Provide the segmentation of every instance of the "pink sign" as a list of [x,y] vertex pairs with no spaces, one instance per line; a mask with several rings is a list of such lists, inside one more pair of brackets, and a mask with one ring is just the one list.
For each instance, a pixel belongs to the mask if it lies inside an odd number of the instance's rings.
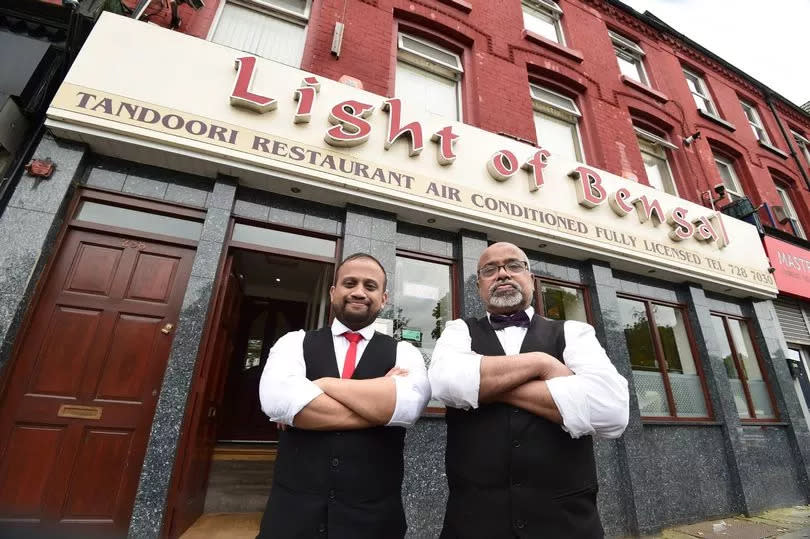
[[771,265],[775,268],[774,277],[779,291],[804,298],[810,299],[810,251],[766,235],[764,243]]

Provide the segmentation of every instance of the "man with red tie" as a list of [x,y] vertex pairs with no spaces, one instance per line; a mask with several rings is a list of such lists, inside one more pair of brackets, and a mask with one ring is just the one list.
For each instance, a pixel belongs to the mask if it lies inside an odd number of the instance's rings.
[[597,478],[591,435],[609,438],[619,437],[628,423],[628,382],[618,373],[597,340],[592,327],[582,322],[551,320],[537,315],[531,305],[535,284],[526,253],[511,243],[494,243],[483,252],[478,262],[478,290],[487,311],[486,317],[449,321],[434,349],[429,375],[434,397],[447,404],[446,472],[450,489],[441,539],[543,538],[594,539],[604,536],[596,504]]
[[287,426],[281,433],[272,489],[258,537],[275,539],[328,537],[332,539],[371,539],[404,537],[407,528],[401,501],[405,428],[416,421],[430,398],[430,390],[423,358],[415,346],[374,331],[373,323],[387,300],[387,277],[381,263],[369,254],[357,253],[346,258],[336,269],[335,283],[330,290],[331,305],[335,318],[331,326],[308,332],[301,330],[285,334],[271,349],[260,383],[259,392],[262,409],[271,420]]

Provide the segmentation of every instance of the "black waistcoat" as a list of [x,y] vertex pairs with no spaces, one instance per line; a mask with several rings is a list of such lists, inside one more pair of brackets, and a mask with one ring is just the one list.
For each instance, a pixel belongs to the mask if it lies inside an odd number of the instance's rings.
[[[574,439],[558,425],[524,410],[502,403],[495,403],[468,410],[448,408],[446,413],[447,429],[446,469],[450,491],[442,534],[442,539],[459,538],[467,539],[534,538],[596,538],[604,536],[596,505],[597,478],[591,436]],[[565,345],[564,322],[550,320],[534,315],[519,352],[545,352],[562,361]],[[505,354],[488,318],[466,320],[472,340],[472,350],[486,356],[501,356]]]
[[[401,488],[403,476],[403,449],[405,429],[401,427],[377,427],[368,429],[341,431],[316,431],[292,428],[280,433],[278,455],[274,471],[273,485],[258,537],[280,539],[328,537],[332,539],[367,538],[403,538],[406,528],[404,513],[401,502]],[[303,343],[307,379],[314,380],[324,377],[339,377],[331,331],[329,327],[307,333]],[[390,337],[377,333],[369,342],[353,375],[352,379],[370,379],[384,376],[395,365],[397,343]]]

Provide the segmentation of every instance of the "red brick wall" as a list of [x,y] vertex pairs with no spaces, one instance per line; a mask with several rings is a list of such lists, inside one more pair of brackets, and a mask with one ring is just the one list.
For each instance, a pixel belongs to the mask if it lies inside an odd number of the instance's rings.
[[[570,53],[524,39],[520,2],[472,2],[471,12],[453,6],[451,0],[314,0],[301,68],[332,79],[347,75],[361,80],[366,90],[385,95],[392,95],[397,25],[403,25],[464,52],[464,122],[495,132],[501,132],[532,141],[536,140],[527,82],[532,79],[565,88],[577,95],[583,115],[581,125],[587,163],[646,184],[647,180],[632,124],[634,118],[665,132],[680,149],[669,154],[679,196],[708,205],[702,194],[719,182],[711,150],[713,146],[724,148],[738,157],[735,163],[743,188],[754,204],[780,205],[772,177],[774,171],[788,181],[796,210],[810,233],[810,194],[793,158],[784,159],[757,144],[739,103],[740,96],[755,104],[774,146],[789,154],[789,147],[760,91],[734,73],[601,0],[561,0],[563,26]],[[646,53],[644,64],[654,91],[646,91],[622,81],[607,29],[609,28],[637,41]],[[720,115],[737,128],[732,130],[699,116],[682,73],[682,64],[704,75]],[[182,32],[205,38],[220,0],[208,0],[205,8],[196,13],[185,6],[181,7]],[[784,123],[809,135],[810,118],[782,105],[779,112]],[[334,23],[340,19],[346,24],[341,58],[330,55]],[[683,146],[682,139],[699,130],[702,136],[694,145]]]

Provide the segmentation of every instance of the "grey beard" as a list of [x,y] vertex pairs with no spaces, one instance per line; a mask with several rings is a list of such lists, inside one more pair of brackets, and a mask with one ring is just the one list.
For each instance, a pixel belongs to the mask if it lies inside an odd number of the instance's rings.
[[[519,306],[524,301],[524,295],[522,290],[515,284],[515,288],[507,292],[498,294],[493,291],[490,295],[489,302],[491,306],[501,308],[507,308]],[[505,283],[498,283],[493,285],[494,288]]]

